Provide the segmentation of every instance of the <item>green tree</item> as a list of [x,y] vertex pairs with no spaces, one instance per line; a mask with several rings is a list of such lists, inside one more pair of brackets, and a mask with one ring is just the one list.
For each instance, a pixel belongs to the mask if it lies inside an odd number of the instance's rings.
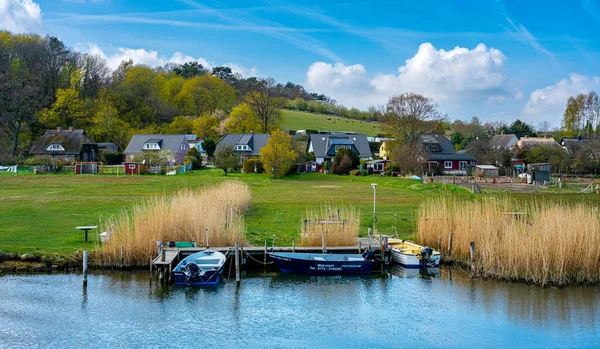
[[123,151],[130,140],[133,133],[129,125],[124,121],[120,119],[117,110],[110,101],[103,99],[99,99],[97,102],[97,107],[92,119],[92,124],[88,131],[90,138],[97,142],[113,142]]
[[260,132],[267,133],[278,128],[282,120],[282,114],[280,109],[285,104],[283,99],[278,97],[275,93],[274,88],[275,82],[271,79],[264,80],[261,80],[258,89],[250,91],[246,96],[246,103],[248,104],[260,121],[261,125],[261,130],[255,132]]
[[209,115],[205,116],[202,116],[194,119],[192,125],[193,133],[195,133],[199,139],[206,140],[208,139],[217,140],[219,136],[219,123],[217,119],[214,115]]
[[206,153],[208,158],[211,159],[215,156],[214,155],[216,148],[216,144],[214,140],[210,139],[206,139],[201,143],[202,145],[202,147]]
[[282,178],[295,162],[297,158],[297,155],[292,146],[291,136],[280,130],[276,130],[270,133],[270,137],[264,148],[260,150],[260,155],[263,165],[267,172],[272,174],[276,178]]
[[51,107],[41,112],[41,121],[51,127],[61,126],[66,128],[72,126],[76,128],[84,128],[87,126],[89,118],[89,110],[85,108],[85,103],[79,96],[79,91],[73,88],[69,88],[67,89],[58,89],[56,92],[56,100]]
[[338,149],[332,163],[331,171],[333,174],[342,175],[348,174],[352,170],[358,168],[360,162],[359,158],[355,152],[349,149],[343,148],[338,148]]
[[209,75],[203,75],[194,77],[185,81],[180,91],[175,98],[175,102],[181,114],[188,115],[207,115],[212,113],[218,109],[225,110],[230,110],[236,100],[237,96],[236,91],[228,84],[215,76]]
[[182,65],[176,66],[173,70],[174,73],[186,79],[194,77],[203,75],[208,73],[208,70],[201,64],[196,61],[187,62]]
[[169,126],[168,132],[171,134],[192,134],[194,127],[194,119],[190,117],[182,116],[176,116]]
[[526,136],[535,136],[536,134],[534,131],[532,126],[518,119],[517,119],[508,127],[504,126],[500,130],[506,134],[515,134],[519,138]]
[[235,152],[235,145],[231,144],[232,145],[224,145],[220,147],[216,150],[215,157],[215,167],[222,169],[224,172],[225,177],[228,172],[234,171],[238,171],[240,167],[240,160],[239,155]]
[[225,124],[225,128],[227,132],[232,133],[244,133],[255,132],[259,133],[262,132],[262,126],[261,122],[256,114],[252,109],[247,103],[242,103],[235,107],[231,112]]
[[194,147],[193,147],[188,150],[188,151],[185,158],[186,162],[190,162],[192,165],[192,169],[201,169],[202,167],[202,157],[199,151]]

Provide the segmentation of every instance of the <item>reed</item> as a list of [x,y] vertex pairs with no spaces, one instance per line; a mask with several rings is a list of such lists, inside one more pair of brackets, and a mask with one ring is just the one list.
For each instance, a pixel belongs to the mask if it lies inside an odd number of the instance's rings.
[[474,241],[476,245],[476,259],[473,265],[474,269],[482,275],[543,285],[547,283],[561,285],[573,283],[595,283],[600,281],[600,216],[593,208],[585,204],[567,204],[559,202],[515,202],[507,198],[501,199],[490,197],[479,200],[471,200],[455,197],[441,197],[428,200],[421,205],[418,221],[417,238],[421,243],[436,246],[441,235],[443,243],[442,252],[447,255],[447,244],[449,232],[453,232],[453,244],[452,259],[469,261],[469,242]]
[[155,197],[109,218],[103,223],[104,227],[113,226],[113,233],[109,242],[104,244],[99,254],[101,264],[113,266],[121,264],[121,245],[124,249],[124,264],[131,266],[147,265],[150,258],[157,255],[156,241],[195,241],[200,246],[205,246],[205,227],[209,228],[209,246],[233,246],[234,242],[243,242],[245,227],[243,213],[250,207],[251,197],[246,183],[230,181],[199,190],[184,189],[172,196]]
[[301,246],[322,246],[322,232],[324,232],[326,246],[352,246],[356,245],[360,227],[360,213],[358,209],[348,206],[340,206],[330,204],[326,204],[312,208],[306,210],[305,216],[301,223]]

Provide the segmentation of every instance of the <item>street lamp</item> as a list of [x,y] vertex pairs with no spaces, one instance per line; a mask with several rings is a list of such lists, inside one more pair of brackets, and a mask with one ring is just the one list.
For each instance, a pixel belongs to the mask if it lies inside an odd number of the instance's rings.
[[373,235],[375,232],[375,225],[377,220],[376,213],[376,189],[378,184],[376,183],[372,183],[371,185],[374,191],[373,211]]

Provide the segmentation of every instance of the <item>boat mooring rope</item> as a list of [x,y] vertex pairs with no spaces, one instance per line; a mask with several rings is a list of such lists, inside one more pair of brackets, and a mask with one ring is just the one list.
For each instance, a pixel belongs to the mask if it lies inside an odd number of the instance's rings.
[[265,265],[273,264],[274,262],[273,261],[269,262],[266,263],[258,260],[252,257],[248,252],[244,250],[244,253],[251,259],[257,263],[264,265]]

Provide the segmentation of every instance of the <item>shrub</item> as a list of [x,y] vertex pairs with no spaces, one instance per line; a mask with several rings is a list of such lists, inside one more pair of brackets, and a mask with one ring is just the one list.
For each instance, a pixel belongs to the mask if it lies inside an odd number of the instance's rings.
[[202,167],[202,159],[201,155],[197,149],[195,148],[190,148],[187,153],[185,160],[187,162],[191,163],[192,165],[192,169],[201,169]]
[[360,170],[358,169],[354,169],[354,170],[349,171],[350,175],[355,176],[361,176],[362,174]]
[[360,160],[354,151],[344,148],[339,148],[333,160],[332,169],[332,173],[340,175],[348,174],[350,170],[355,169],[359,166]]
[[98,161],[99,161],[106,165],[117,165],[122,163],[123,161],[123,154],[117,152],[109,151],[104,151],[99,153]]
[[393,172],[400,172],[400,170],[399,166],[392,162],[390,164],[389,162],[386,168],[386,175],[390,175],[392,171]]
[[264,173],[264,170],[262,162],[259,157],[254,157],[246,160],[243,164],[243,172],[246,173],[255,173],[255,167],[256,169],[256,173],[260,173],[258,174]]

